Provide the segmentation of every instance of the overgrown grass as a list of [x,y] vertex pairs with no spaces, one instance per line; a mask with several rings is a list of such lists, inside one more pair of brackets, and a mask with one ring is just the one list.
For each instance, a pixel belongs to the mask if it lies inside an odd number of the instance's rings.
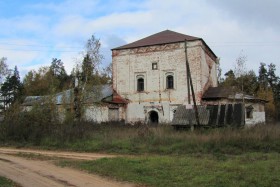
[[[135,182],[141,184],[155,186],[279,186],[280,142],[280,125],[261,125],[250,128],[229,128],[207,129],[197,129],[193,132],[185,130],[177,131],[170,126],[166,125],[155,127],[148,127],[144,125],[140,125],[130,126],[122,124],[97,124],[86,122],[69,120],[61,124],[43,117],[44,114],[34,111],[30,113],[20,113],[20,116],[12,117],[15,113],[2,124],[0,126],[0,145],[5,146],[15,146],[34,147],[42,149],[51,149],[68,150],[86,152],[102,152],[134,155],[134,158],[118,158],[102,159],[94,161],[64,161],[56,160],[63,166],[68,166],[75,167],[99,174],[116,178],[120,180]],[[19,155],[36,159],[49,159],[36,155]],[[144,156],[137,157],[139,155],[148,155]],[[43,110],[47,113],[49,110]]]
[[3,187],[21,187],[19,185],[4,177],[0,176],[0,186]]
[[147,127],[146,125],[140,124],[133,126],[125,125],[120,123],[112,124],[98,124],[82,121],[76,121],[69,115],[63,123],[59,123],[56,110],[52,109],[53,105],[51,103],[48,105],[40,106],[34,106],[32,110],[24,113],[20,107],[12,107],[6,112],[5,121],[0,124],[0,145],[15,146],[35,147],[47,149],[59,149],[89,152],[104,152],[126,154],[152,154],[179,155],[191,153],[204,153],[239,154],[249,152],[280,152],[280,125],[261,125],[251,128],[230,128],[208,129],[197,129],[193,132],[184,130],[178,131],[167,125],[158,125],[158,127]]
[[131,126],[116,124],[112,125],[108,124],[99,125],[95,124],[91,124],[87,123],[63,125],[52,130],[53,134],[42,134],[39,141],[28,140],[16,142],[12,140],[4,141],[2,145],[9,145],[35,147],[46,149],[59,149],[86,152],[102,152],[124,154],[150,154],[179,155],[193,153],[209,153],[213,154],[217,153],[224,154],[238,154],[250,152],[276,152],[280,153],[280,125],[262,125],[251,128],[235,129],[237,128],[202,129],[198,129],[193,132],[185,130],[177,131],[170,126],[148,127],[144,126]]
[[90,135],[84,139],[77,139],[73,141],[64,141],[62,142],[58,139],[52,137],[48,137],[42,140],[41,145],[46,148],[65,149],[77,151],[96,152],[104,152],[126,154],[143,154],[147,153],[158,154],[172,154],[179,155],[189,153],[214,153],[239,154],[249,152],[280,152],[280,126],[270,125],[272,126],[259,126],[247,129],[234,129],[226,128],[220,129],[196,130],[195,132],[185,131],[175,131],[172,127],[168,126],[153,128],[117,126],[117,127],[104,125],[92,130]]
[[66,167],[65,166],[77,168],[90,172],[124,181],[128,181],[144,185],[164,187],[169,186],[179,187],[180,186],[245,186],[243,187],[251,186],[280,186],[280,166],[279,168],[280,160],[279,153],[248,153],[246,154],[238,155],[234,156],[217,154],[216,155],[202,154],[197,154],[182,156],[155,156],[128,158],[105,158],[93,161],[62,161],[58,163],[61,166]]

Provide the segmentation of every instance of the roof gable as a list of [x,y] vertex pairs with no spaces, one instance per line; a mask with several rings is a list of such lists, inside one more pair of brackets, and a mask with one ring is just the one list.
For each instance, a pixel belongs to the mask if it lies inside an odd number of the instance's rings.
[[149,36],[131,43],[124,45],[113,49],[111,50],[126,49],[140,47],[155,45],[173,43],[186,41],[201,40],[203,39],[196,37],[187,35],[172,31],[168,30],[166,30]]

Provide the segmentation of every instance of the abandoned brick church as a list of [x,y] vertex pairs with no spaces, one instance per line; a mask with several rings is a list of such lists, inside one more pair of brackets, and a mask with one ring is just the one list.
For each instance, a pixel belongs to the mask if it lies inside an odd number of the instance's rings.
[[[173,119],[177,107],[189,103],[193,104],[193,101],[189,101],[188,94],[189,90],[188,87],[186,62],[188,62],[192,79],[192,83],[196,102],[199,105],[230,103],[240,102],[240,100],[230,98],[235,97],[237,93],[231,93],[223,94],[223,90],[218,88],[217,73],[217,57],[202,38],[195,37],[168,30],[165,30],[134,42],[118,47],[112,49],[112,68],[113,84],[100,86],[101,94],[93,99],[86,101],[88,104],[85,109],[84,119],[98,122],[115,121],[124,121],[127,123],[143,122],[147,123],[151,122],[156,123],[170,123]],[[246,102],[245,118],[246,124],[253,124],[265,122],[264,101],[251,97],[242,97]],[[27,107],[33,105],[26,99],[25,106]],[[59,99],[60,95],[58,94],[57,104],[59,104]]]

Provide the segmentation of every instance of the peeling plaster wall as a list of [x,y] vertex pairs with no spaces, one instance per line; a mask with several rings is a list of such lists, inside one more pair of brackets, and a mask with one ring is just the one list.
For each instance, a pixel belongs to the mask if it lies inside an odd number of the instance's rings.
[[90,105],[85,107],[83,117],[86,121],[91,121],[101,123],[99,122],[104,122],[108,121],[108,108],[107,106],[91,105]]
[[253,110],[252,111],[252,118],[249,118],[245,117],[245,125],[248,127],[253,126],[257,124],[265,123],[265,114],[264,105],[266,104],[262,103],[249,103],[245,104],[245,107],[252,106]]
[[89,121],[93,121],[98,123],[103,122],[108,122],[109,120],[109,111],[110,109],[114,109],[118,110],[117,122],[118,121],[120,121],[125,120],[126,116],[126,110],[124,107],[115,105],[108,104],[104,105],[92,104],[94,105],[89,105],[85,107],[84,113],[83,116],[85,120]]
[[[167,44],[129,49],[115,50],[112,51],[113,60],[113,88],[123,97],[131,101],[130,102],[127,107],[126,122],[148,121],[150,111],[157,111],[159,118],[159,122],[170,122],[173,117],[172,113],[176,104],[186,103],[188,98],[186,66],[185,47],[185,42],[177,43]],[[199,104],[203,92],[210,86],[217,86],[217,78],[214,69],[216,68],[215,63],[205,51],[205,47],[199,39],[198,41],[188,42],[187,45],[187,52],[194,89],[196,95],[196,99]],[[172,74],[174,78],[174,89],[166,89],[166,77],[168,74]],[[137,77],[140,76],[144,79],[144,92],[137,92]],[[157,69],[153,71],[152,66],[153,63],[157,63]]]
[[217,77],[216,62],[209,54],[206,50],[208,50],[204,47],[202,47],[201,50],[201,81],[200,79],[201,90],[198,96],[198,98],[201,98],[204,93],[210,86],[215,87],[219,86],[218,85]]

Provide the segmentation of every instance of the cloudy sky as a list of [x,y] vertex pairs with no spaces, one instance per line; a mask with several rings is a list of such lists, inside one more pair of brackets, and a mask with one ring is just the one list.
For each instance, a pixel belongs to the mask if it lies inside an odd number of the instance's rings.
[[93,34],[102,41],[102,52],[105,58],[103,63],[105,67],[111,61],[111,53],[110,49],[142,38],[167,29],[185,34],[203,38],[220,59],[223,74],[231,68],[233,68],[237,58],[241,55],[247,55],[246,70],[254,69],[257,73],[260,62],[276,64],[278,76],[280,73],[280,21],[279,0],[178,0],[59,0],[0,0],[0,57],[7,57],[10,69],[17,65],[22,76],[32,69],[37,69],[42,66],[50,65],[52,57],[62,59],[69,74],[76,62],[80,57],[86,41]]

